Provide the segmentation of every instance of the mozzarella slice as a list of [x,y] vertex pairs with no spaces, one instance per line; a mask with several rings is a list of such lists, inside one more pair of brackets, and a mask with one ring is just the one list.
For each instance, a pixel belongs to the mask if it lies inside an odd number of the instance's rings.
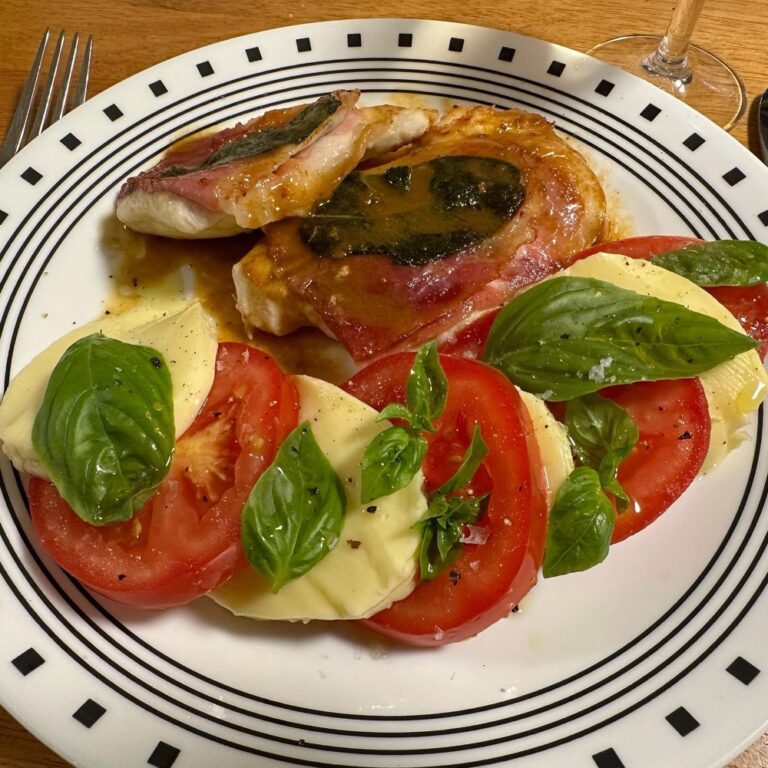
[[217,343],[215,324],[198,301],[177,300],[162,306],[157,303],[142,305],[118,315],[108,315],[73,330],[46,348],[13,378],[0,404],[0,438],[4,452],[19,470],[45,478],[49,475],[36,456],[32,443],[32,426],[42,403],[51,372],[69,346],[79,339],[97,332],[124,342],[150,346],[162,353],[171,371],[176,436],[181,435],[193,421],[208,394],[214,378]]
[[235,614],[260,619],[306,620],[353,619],[368,617],[411,592],[415,583],[419,537],[413,526],[426,512],[426,500],[421,490],[423,477],[420,471],[406,488],[364,505],[360,503],[360,463],[366,447],[388,423],[376,421],[377,411],[331,384],[308,376],[297,376],[292,378],[298,387],[300,401],[300,421],[308,420],[319,445],[343,483],[347,494],[347,510],[344,526],[337,546],[307,574],[287,584],[276,594],[272,594],[269,582],[252,567],[242,571],[210,595],[215,601]]
[[[709,450],[702,471],[709,471],[721,461],[730,450],[743,440],[742,428],[747,424],[746,414],[756,410],[768,392],[768,376],[756,351],[750,350],[698,376],[707,396],[712,426]],[[743,333],[740,323],[728,310],[706,291],[685,278],[646,261],[633,259],[615,254],[599,253],[576,262],[558,274],[600,279],[626,289],[680,304],[691,310],[710,316],[733,330]]]
[[545,474],[547,498],[547,507],[551,508],[558,490],[567,477],[574,468],[573,458],[565,426],[557,421],[543,401],[529,393],[518,390],[530,416],[533,428]]

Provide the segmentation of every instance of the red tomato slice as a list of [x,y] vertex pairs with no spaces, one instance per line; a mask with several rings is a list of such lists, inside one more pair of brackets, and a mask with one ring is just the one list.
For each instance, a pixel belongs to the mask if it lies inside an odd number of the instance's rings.
[[768,353],[768,284],[760,284],[750,287],[723,286],[705,289],[728,309],[740,322],[744,331],[754,339],[761,342],[761,346],[756,350],[761,360],[765,360]]
[[687,236],[677,236],[655,235],[653,236],[640,236],[596,244],[580,252],[574,257],[573,262],[599,252],[614,253],[640,259],[648,260],[653,256],[679,249],[704,241]]
[[500,309],[496,309],[484,314],[452,335],[449,339],[440,344],[439,349],[441,353],[468,359],[482,359],[486,342],[492,325]]
[[[486,512],[478,523],[489,534],[484,544],[465,544],[458,559],[431,582],[419,582],[412,594],[366,621],[375,630],[409,644],[425,646],[439,645],[471,637],[509,613],[535,583],[543,552],[546,521],[546,508],[543,472],[527,411],[516,389],[501,373],[481,363],[441,356],[441,362],[449,382],[446,410],[437,422],[437,434],[428,436],[430,443],[424,466],[426,490],[433,490],[454,473],[470,441],[476,423],[490,451],[472,483],[475,493],[491,493]],[[402,353],[383,358],[362,370],[343,386],[346,390],[379,410],[391,402],[405,402],[405,384],[413,359],[413,353]]]
[[240,542],[240,514],[255,481],[272,460],[282,440],[298,422],[298,396],[293,384],[266,353],[242,344],[228,343],[219,345],[214,383],[204,406],[186,433],[177,441],[172,467],[156,495],[128,522],[99,527],[86,524],[66,505],[51,482],[32,477],[28,493],[32,520],[44,548],[62,568],[90,588],[117,601],[144,607],[161,607],[183,604],[219,585],[245,564]]
[[629,510],[617,515],[611,543],[616,543],[641,530],[657,518],[683,493],[700,471],[708,451],[711,423],[705,394],[698,378],[669,381],[641,382],[604,389],[600,394],[614,401],[628,411],[639,430],[639,439],[632,451],[620,465],[617,478],[631,500]]

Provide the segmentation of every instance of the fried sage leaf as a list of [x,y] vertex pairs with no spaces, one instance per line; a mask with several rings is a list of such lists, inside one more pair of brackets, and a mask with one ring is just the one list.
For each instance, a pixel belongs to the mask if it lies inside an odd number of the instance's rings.
[[492,235],[514,216],[524,199],[524,189],[519,170],[508,162],[496,158],[473,156],[450,156],[433,159],[413,166],[392,166],[384,172],[374,170],[353,173],[346,177],[329,199],[318,204],[302,223],[300,233],[305,244],[321,257],[335,258],[371,254],[388,256],[395,264],[413,266],[444,258],[476,244]]

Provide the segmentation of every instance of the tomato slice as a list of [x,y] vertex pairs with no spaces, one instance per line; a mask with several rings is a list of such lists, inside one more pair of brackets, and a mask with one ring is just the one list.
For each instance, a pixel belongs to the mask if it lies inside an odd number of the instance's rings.
[[177,442],[171,469],[156,495],[128,522],[99,527],[84,523],[61,498],[53,484],[39,478],[30,479],[29,498],[32,520],[44,548],[60,566],[88,587],[119,602],[150,608],[183,604],[221,584],[246,563],[240,545],[240,514],[255,481],[270,463],[283,439],[298,422],[298,395],[292,382],[265,353],[243,344],[227,343],[219,345],[214,382],[205,404],[190,428]]
[[454,333],[438,346],[441,353],[467,359],[482,359],[486,342],[492,325],[500,309],[495,309],[486,313]]
[[626,409],[638,428],[639,437],[635,447],[619,466],[618,479],[630,499],[629,510],[617,515],[611,543],[616,543],[641,530],[656,519],[683,493],[700,471],[708,451],[711,424],[705,392],[697,378],[668,381],[641,382],[604,389],[600,393]]
[[[470,441],[476,423],[490,451],[472,482],[474,493],[491,493],[486,511],[478,523],[488,535],[484,544],[465,544],[457,560],[431,582],[420,582],[410,595],[365,622],[375,630],[409,644],[427,646],[439,645],[471,637],[509,613],[535,583],[543,552],[547,512],[541,463],[526,408],[514,386],[497,371],[481,363],[440,356],[449,383],[446,409],[437,423],[437,433],[428,436],[429,448],[424,465],[426,491],[433,490],[455,472]],[[346,390],[379,410],[391,402],[405,402],[405,384],[414,357],[411,352],[388,356],[363,369],[343,386]]]
[[761,346],[756,349],[761,360],[765,360],[768,353],[768,284],[759,284],[754,286],[746,287],[727,286],[708,288],[707,291],[730,311],[740,322],[744,331],[754,339],[761,342]]

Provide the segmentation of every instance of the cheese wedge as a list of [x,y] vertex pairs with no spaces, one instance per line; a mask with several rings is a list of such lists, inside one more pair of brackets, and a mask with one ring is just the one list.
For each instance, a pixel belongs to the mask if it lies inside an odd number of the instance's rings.
[[252,567],[242,571],[210,595],[216,602],[236,614],[261,619],[305,620],[356,619],[370,616],[411,592],[415,583],[419,536],[413,525],[426,513],[427,503],[422,491],[423,475],[419,471],[408,486],[386,497],[364,504],[360,503],[361,460],[366,447],[377,434],[387,427],[387,422],[378,422],[376,410],[331,384],[308,376],[294,376],[300,400],[299,421],[308,420],[318,444],[343,483],[347,497],[347,508],[344,526],[337,546],[307,574],[290,582],[274,595],[268,581]]
[[[727,453],[744,439],[743,428],[747,423],[746,415],[757,409],[768,392],[768,376],[757,352],[751,349],[699,376],[707,397],[712,425],[709,451],[701,471],[709,471],[721,461]],[[572,265],[558,274],[600,279],[626,289],[680,304],[691,310],[710,316],[729,328],[743,333],[740,323],[728,310],[706,291],[685,278],[651,263],[615,254],[597,253]]]
[[174,417],[177,437],[189,427],[209,393],[214,378],[217,343],[215,324],[198,301],[185,301],[180,299],[161,305],[155,303],[140,305],[119,315],[108,315],[73,330],[46,348],[13,378],[0,404],[0,439],[3,451],[20,471],[47,478],[48,474],[36,455],[32,442],[32,427],[43,400],[51,372],[69,346],[79,339],[94,333],[100,333],[125,342],[150,346],[161,352],[169,367],[173,386]]
[[574,468],[574,462],[565,426],[557,421],[543,401],[529,393],[518,390],[530,416],[538,446],[545,474],[547,498],[547,507],[551,508],[558,490],[567,477]]

